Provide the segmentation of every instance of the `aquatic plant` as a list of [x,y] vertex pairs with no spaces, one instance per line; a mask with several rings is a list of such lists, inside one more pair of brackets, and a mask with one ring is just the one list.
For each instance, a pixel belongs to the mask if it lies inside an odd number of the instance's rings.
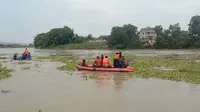
[[0,64],[0,80],[6,78],[11,77],[10,71],[11,73],[12,71],[13,70],[6,68],[8,67],[3,67],[1,63]]
[[17,63],[21,65],[26,64],[32,64],[24,61],[20,61],[20,62]]
[[[132,56],[126,57],[126,60],[129,62],[130,66],[134,67],[135,69],[136,70],[132,73],[127,74],[129,73],[123,74],[125,73],[120,74],[123,76],[126,75],[131,76],[129,75],[133,75],[137,77],[146,78],[157,78],[166,80],[181,81],[197,84],[200,84],[200,62],[197,61],[195,61],[200,59],[200,56],[186,55],[169,55],[167,56]],[[75,70],[76,64],[78,64],[78,59],[70,60],[66,57],[60,56],[50,56],[48,57],[39,57],[36,59],[50,59],[48,60],[63,62],[65,65],[57,68],[60,70],[66,70],[68,71]],[[92,64],[93,63],[92,59],[86,62]],[[92,76],[89,76],[89,78],[96,78],[96,76]],[[154,69],[157,68],[159,69]]]

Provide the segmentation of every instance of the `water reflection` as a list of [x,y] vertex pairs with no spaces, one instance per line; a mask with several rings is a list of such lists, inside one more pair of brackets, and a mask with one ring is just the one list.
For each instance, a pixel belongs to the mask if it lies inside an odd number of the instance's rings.
[[91,78],[89,79],[94,79],[96,83],[97,86],[100,87],[106,88],[110,86],[112,86],[117,90],[119,90],[124,87],[123,83],[131,78],[131,75],[129,73],[113,72],[102,72],[94,71],[96,72],[86,71],[81,71],[80,73],[84,79]]

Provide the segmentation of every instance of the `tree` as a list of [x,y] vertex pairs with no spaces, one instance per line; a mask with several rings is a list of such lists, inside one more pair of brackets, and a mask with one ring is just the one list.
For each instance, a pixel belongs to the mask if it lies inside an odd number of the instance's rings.
[[[116,26],[112,28],[111,33],[111,34],[108,39],[108,42],[109,46],[115,47],[118,48],[135,48],[137,45],[137,47],[140,46],[140,40],[139,42],[137,27],[133,25],[129,24],[125,25],[123,25],[123,27]],[[136,45],[133,45],[134,44]]]
[[156,26],[155,26],[154,30],[155,30],[157,36],[162,36],[163,34],[163,27],[160,25]]
[[189,26],[188,24],[189,28],[188,31],[189,29],[190,41],[190,42],[193,47],[198,47],[199,49],[200,45],[200,16],[193,16],[190,21]]
[[181,29],[179,23],[175,23],[177,24],[169,25],[169,28],[164,30],[163,29],[161,25],[155,27],[155,29],[157,36],[156,42],[154,46],[158,49],[159,48],[167,48],[171,49],[180,48],[185,48],[189,47],[189,42],[188,44],[189,39],[188,32],[186,31],[181,31]]
[[123,28],[121,27],[115,26],[117,27],[113,27],[111,33],[110,37],[108,39],[108,44],[112,45],[113,46],[117,46],[119,49],[119,46],[123,46],[122,47],[126,45],[127,44],[129,39],[128,36]]
[[91,35],[93,34],[87,34],[89,35],[85,37],[85,41],[87,41],[94,40],[93,36]]
[[62,27],[64,28],[55,28],[50,30],[49,32],[45,33],[38,34],[34,39],[34,46],[37,48],[45,48],[52,47],[60,45],[64,45],[67,44],[72,43],[74,42],[74,38],[73,40],[75,34],[74,33],[73,29],[70,28],[66,26]]
[[129,24],[125,25],[123,25],[123,28],[126,34],[127,34],[129,39],[131,40],[135,38],[138,38],[138,34],[137,27],[133,25]]
[[190,21],[189,25],[189,29],[188,29],[190,34],[192,34],[192,36],[200,36],[200,16],[193,16]]

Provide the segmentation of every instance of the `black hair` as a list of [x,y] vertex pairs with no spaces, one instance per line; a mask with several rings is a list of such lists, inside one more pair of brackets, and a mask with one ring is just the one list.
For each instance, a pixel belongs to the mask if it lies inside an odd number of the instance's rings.
[[101,58],[104,58],[104,55],[102,53]]

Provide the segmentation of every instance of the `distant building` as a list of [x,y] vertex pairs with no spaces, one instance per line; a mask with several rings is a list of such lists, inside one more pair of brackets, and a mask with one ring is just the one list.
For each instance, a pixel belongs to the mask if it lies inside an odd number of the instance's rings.
[[88,42],[101,42],[99,43],[103,42],[102,43],[107,41],[105,40],[101,40],[97,39],[95,40],[91,40]]
[[101,40],[107,40],[109,36],[110,35],[101,35],[101,37],[100,35],[98,39]]
[[93,40],[88,41],[90,42],[99,42],[103,43],[107,42],[108,36],[109,35],[103,35],[99,36],[97,39]]
[[144,42],[146,42],[146,44],[150,44],[151,45],[155,43],[156,37],[156,33],[154,29],[155,28],[148,27],[146,28],[142,28],[139,34],[140,39]]

